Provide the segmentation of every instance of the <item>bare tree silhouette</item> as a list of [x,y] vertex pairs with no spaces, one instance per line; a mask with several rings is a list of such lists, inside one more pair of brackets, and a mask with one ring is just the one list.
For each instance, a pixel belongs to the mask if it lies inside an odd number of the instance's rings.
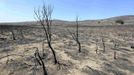
[[51,44],[52,38],[52,29],[51,31],[52,23],[52,16],[51,18],[53,10],[53,9],[51,5],[47,5],[44,3],[41,9],[39,7],[39,9],[34,11],[36,18],[39,23],[40,24],[41,24],[44,31],[44,32],[45,37],[46,35],[47,43],[53,54],[54,58],[54,63],[57,64],[58,62],[56,57],[56,53],[52,46],[52,42]]
[[68,29],[68,31],[71,35],[74,40],[75,40],[78,45],[78,50],[80,54],[81,50],[81,44],[79,40],[79,25],[78,20],[78,16],[76,16],[76,32],[75,33],[71,33]]

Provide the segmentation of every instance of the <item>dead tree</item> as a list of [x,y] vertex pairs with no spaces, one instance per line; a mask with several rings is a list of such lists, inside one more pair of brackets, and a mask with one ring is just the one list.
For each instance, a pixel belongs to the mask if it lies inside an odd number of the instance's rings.
[[76,42],[78,46],[78,50],[80,54],[81,50],[81,44],[79,40],[79,26],[78,19],[78,15],[76,18],[76,32],[75,33],[71,33],[68,29],[68,31],[71,35],[72,37]]
[[51,16],[53,11],[53,7],[52,9],[51,5],[47,5],[46,7],[46,4],[43,4],[42,8],[34,11],[36,18],[40,25],[42,25],[42,27],[44,31],[44,35],[46,36],[47,42],[47,43],[53,54],[54,58],[54,63],[57,64],[58,62],[56,56],[55,50],[53,49],[51,41],[52,41],[52,32],[51,28],[52,24],[52,20]]
[[43,75],[48,75],[45,65],[42,58],[41,57],[39,53],[38,49],[37,47],[36,53],[35,51],[34,55],[36,59],[36,60],[41,67],[42,65],[43,71]]

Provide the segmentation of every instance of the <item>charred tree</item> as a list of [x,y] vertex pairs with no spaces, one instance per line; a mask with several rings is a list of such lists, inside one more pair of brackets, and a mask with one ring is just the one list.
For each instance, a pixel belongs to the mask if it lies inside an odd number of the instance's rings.
[[54,63],[57,64],[58,62],[56,57],[56,53],[52,46],[52,42],[51,44],[52,38],[52,29],[51,31],[52,23],[52,19],[51,14],[52,16],[53,8],[52,9],[51,5],[49,5],[43,4],[42,8],[34,11],[36,18],[39,24],[43,26],[42,27],[44,31],[44,35],[46,36],[47,42],[47,43],[53,54],[54,58]]
[[76,32],[75,33],[71,33],[68,29],[68,31],[71,35],[73,39],[74,40],[75,40],[78,46],[78,50],[80,54],[81,50],[81,44],[79,40],[79,26],[78,19],[78,15],[76,18]]

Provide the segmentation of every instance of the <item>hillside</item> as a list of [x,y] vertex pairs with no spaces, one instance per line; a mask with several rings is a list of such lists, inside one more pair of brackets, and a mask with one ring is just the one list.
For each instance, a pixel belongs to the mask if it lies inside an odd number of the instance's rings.
[[[133,25],[134,23],[134,15],[127,15],[123,16],[118,16],[104,19],[94,20],[85,20],[79,21],[80,26],[81,25],[92,26],[96,26],[111,25],[119,25],[121,24],[116,24],[115,21],[118,20],[123,20],[124,21],[124,25]],[[38,23],[34,21],[31,21],[27,22],[15,22],[9,23],[11,22],[7,23],[0,23],[0,25],[37,25]],[[75,25],[75,21],[71,21],[57,20],[53,20],[53,24],[56,25],[66,25],[64,26],[69,25]]]

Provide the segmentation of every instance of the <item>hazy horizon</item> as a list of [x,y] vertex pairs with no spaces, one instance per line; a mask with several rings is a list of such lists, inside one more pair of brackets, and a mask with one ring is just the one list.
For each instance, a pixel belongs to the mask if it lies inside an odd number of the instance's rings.
[[[52,16],[54,20],[55,19],[71,21],[75,20],[75,16],[79,14],[80,20],[88,20],[103,19],[117,16],[128,15],[134,15],[134,5],[133,7],[134,1],[130,0],[125,1],[119,0],[110,0],[112,1],[104,0],[71,0],[56,0],[58,1],[52,0],[45,0],[46,3],[54,6],[54,11]],[[37,8],[42,5],[42,1],[44,0],[1,0],[0,3],[0,10],[1,8],[0,17],[0,22],[18,22],[29,21],[33,21],[34,19],[34,12],[33,14],[34,8]]]

